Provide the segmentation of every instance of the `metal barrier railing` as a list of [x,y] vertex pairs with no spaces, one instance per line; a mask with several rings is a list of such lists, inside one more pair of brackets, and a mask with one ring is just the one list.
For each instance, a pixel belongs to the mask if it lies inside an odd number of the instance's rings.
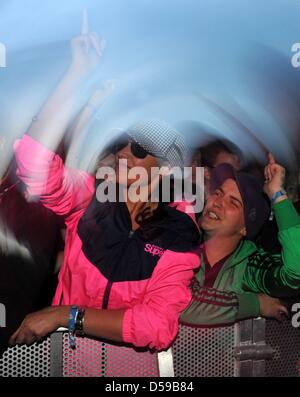
[[135,349],[131,347],[110,344],[100,340],[84,337],[85,338],[76,337],[76,349],[69,348],[68,334],[65,329],[61,329],[39,343],[35,343],[29,346],[25,345],[11,347],[7,349],[0,360],[0,376],[5,377],[101,377],[143,377],[174,376],[171,350],[159,353],[151,352],[149,350]]
[[184,326],[180,326],[179,334],[173,346],[174,374],[179,377],[229,377],[233,376],[240,377],[253,377],[276,376],[286,377],[299,376],[300,342],[300,329],[293,328],[289,320],[280,323],[274,320],[267,320],[259,318],[239,322],[232,326],[215,328],[195,328]]
[[170,350],[165,352],[155,353],[148,350],[136,349],[85,337],[77,339],[77,346],[75,350],[69,348],[67,333],[62,330],[56,332],[41,342],[30,345],[15,346],[7,349],[0,361],[0,377],[48,377],[52,376],[75,377],[156,377],[160,376],[193,377],[268,376],[298,376],[297,363],[300,357],[300,330],[292,327],[288,320],[283,323],[259,318],[252,320],[246,320],[229,327],[211,328],[194,328],[180,325],[178,337]]

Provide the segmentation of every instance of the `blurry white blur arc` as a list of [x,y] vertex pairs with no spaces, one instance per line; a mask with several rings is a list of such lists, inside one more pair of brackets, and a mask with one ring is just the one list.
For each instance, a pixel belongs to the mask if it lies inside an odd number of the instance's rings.
[[[220,113],[201,105],[194,97],[195,92],[210,98],[224,98],[224,91],[235,97],[238,102],[247,97],[248,103],[258,101],[249,87],[254,83],[240,84],[240,75],[248,67],[241,62],[249,51],[255,60],[254,42],[263,43],[280,51],[289,59],[291,55],[291,43],[299,42],[299,21],[300,3],[273,0],[271,16],[268,4],[255,0],[240,7],[236,0],[227,0],[225,9],[216,2],[193,0],[185,2],[179,0],[151,1],[129,0],[130,5],[125,0],[76,0],[72,1],[48,0],[41,2],[37,0],[17,1],[1,1],[1,34],[0,41],[6,44],[8,55],[14,54],[7,68],[0,69],[0,131],[7,140],[4,155],[0,156],[0,169],[4,169],[2,162],[7,162],[7,154],[12,152],[11,146],[14,139],[25,132],[32,118],[59,79],[69,61],[68,41],[77,34],[95,31],[107,40],[107,45],[97,77],[99,83],[112,78],[118,80],[117,89],[102,106],[99,119],[94,121],[83,139],[80,153],[81,167],[87,168],[96,151],[110,138],[110,132],[116,128],[126,128],[131,123],[143,118],[161,118],[173,124],[186,120],[208,124],[231,139],[237,136],[238,124],[233,122],[232,131],[220,118]],[[284,130],[277,129],[268,133],[273,135],[267,140],[261,139],[262,145],[278,141],[278,152],[282,152],[285,159],[291,157],[289,141]],[[254,118],[259,131],[263,131],[273,113],[260,112],[257,118],[256,110],[248,116]],[[245,120],[230,112],[241,124],[241,145],[248,146],[247,129],[253,131]],[[223,109],[227,109],[227,102],[220,99],[215,102]],[[254,146],[249,148],[254,151],[259,143],[252,139]],[[286,26],[284,32],[279,26]],[[253,65],[249,66],[251,75]]]

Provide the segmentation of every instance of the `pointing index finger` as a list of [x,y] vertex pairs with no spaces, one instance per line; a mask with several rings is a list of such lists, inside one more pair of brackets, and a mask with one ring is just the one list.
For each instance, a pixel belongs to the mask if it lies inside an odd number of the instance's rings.
[[275,159],[272,153],[270,151],[268,155],[269,163],[271,164],[275,164]]
[[82,27],[81,34],[83,35],[87,35],[89,33],[89,29],[88,16],[87,11],[85,8],[82,12]]

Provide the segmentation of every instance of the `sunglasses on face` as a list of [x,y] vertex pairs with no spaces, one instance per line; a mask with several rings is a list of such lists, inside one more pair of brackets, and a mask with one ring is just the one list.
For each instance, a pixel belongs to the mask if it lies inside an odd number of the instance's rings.
[[131,153],[137,158],[142,159],[146,158],[147,155],[152,155],[151,153],[147,151],[137,143],[131,139],[129,138],[131,137],[124,136],[115,143],[112,147],[112,153],[115,154],[117,153],[124,148],[129,144],[130,144]]

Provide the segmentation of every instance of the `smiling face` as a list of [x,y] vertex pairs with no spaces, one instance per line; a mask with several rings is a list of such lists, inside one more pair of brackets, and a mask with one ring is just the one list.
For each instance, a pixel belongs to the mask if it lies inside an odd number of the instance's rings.
[[227,179],[224,183],[209,196],[202,215],[200,219],[200,226],[205,232],[210,237],[218,235],[224,237],[233,237],[240,238],[244,237],[246,233],[243,210],[243,202],[236,182],[232,179]]

